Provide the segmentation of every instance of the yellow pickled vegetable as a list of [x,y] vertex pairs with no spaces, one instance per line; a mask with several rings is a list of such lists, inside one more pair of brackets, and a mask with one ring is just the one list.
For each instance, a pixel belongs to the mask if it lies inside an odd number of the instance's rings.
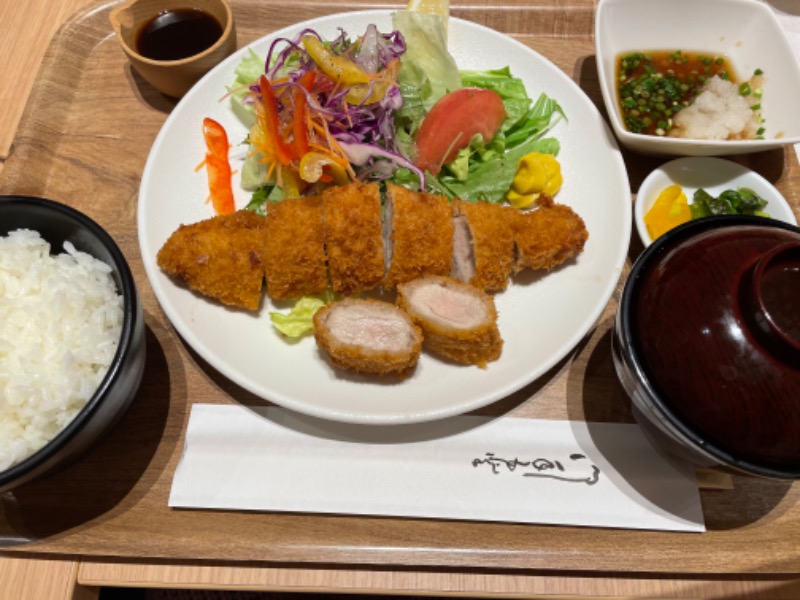
[[527,208],[534,204],[542,194],[552,197],[560,190],[563,182],[560,164],[552,154],[533,152],[526,155],[519,160],[516,173],[506,197],[511,204],[518,208]]
[[686,195],[679,185],[673,184],[662,191],[651,208],[644,217],[644,221],[651,239],[655,239],[667,231],[691,219],[691,213]]

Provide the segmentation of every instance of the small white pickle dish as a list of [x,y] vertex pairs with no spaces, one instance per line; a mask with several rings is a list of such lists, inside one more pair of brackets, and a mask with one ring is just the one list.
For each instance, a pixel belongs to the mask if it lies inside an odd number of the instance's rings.
[[648,246],[654,241],[649,234],[645,221],[645,216],[652,207],[663,190],[674,184],[680,185],[691,206],[695,191],[702,188],[712,196],[717,197],[724,191],[744,187],[751,189],[768,203],[762,210],[771,218],[793,225],[797,225],[797,220],[792,207],[776,187],[758,173],[734,161],[712,157],[684,157],[667,162],[653,170],[643,181],[637,193],[634,209],[634,219],[637,232],[644,246]]

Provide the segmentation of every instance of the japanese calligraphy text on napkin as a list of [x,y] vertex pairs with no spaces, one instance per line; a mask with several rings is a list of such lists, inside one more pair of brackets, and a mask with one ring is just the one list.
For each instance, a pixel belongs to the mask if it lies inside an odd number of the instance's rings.
[[685,531],[704,531],[698,488],[691,468],[665,459],[650,446],[636,425],[533,420],[514,418],[488,419],[470,416],[398,427],[347,425],[308,418],[277,408],[252,409],[241,406],[194,405],[188,426],[184,453],[174,478],[169,504],[173,507],[377,515]]

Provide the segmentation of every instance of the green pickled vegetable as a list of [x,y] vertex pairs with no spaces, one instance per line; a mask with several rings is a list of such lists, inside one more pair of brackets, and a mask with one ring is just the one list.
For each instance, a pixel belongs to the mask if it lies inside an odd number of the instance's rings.
[[743,187],[738,189],[740,201],[738,208],[738,210],[747,214],[754,214],[761,211],[767,205],[767,201],[759,196],[750,188]]
[[759,196],[752,189],[745,187],[740,187],[723,191],[719,196],[715,197],[702,188],[697,190],[694,194],[690,210],[693,219],[717,215],[745,215],[770,216],[762,210],[767,205],[767,201]]
[[728,215],[737,214],[730,199],[729,195],[726,196],[724,191],[719,197],[710,199],[708,205],[712,215]]

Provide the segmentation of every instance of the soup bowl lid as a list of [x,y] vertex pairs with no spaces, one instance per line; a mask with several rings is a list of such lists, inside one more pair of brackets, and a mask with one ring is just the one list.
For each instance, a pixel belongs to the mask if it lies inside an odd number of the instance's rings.
[[620,307],[620,328],[631,363],[652,403],[673,428],[720,462],[770,476],[800,476],[800,311],[797,303],[800,296],[800,228],[768,218],[725,216],[692,221],[663,235],[638,258],[627,281]]

